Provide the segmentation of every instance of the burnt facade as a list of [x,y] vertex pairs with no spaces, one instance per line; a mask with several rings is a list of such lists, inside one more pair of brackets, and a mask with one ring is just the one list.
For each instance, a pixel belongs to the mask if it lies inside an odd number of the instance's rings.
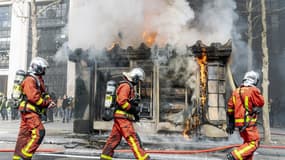
[[[130,47],[123,49],[117,44],[94,57],[89,56],[91,51],[76,53],[70,56],[70,60],[76,62],[77,74],[85,77],[81,84],[85,84],[86,95],[90,100],[80,99],[76,96],[75,103],[75,108],[81,108],[81,111],[89,112],[87,117],[83,114],[75,118],[78,120],[85,120],[89,119],[89,130],[99,130],[103,131],[110,130],[112,126],[112,121],[103,121],[104,106],[107,82],[113,80],[117,83],[123,80],[122,71],[128,71],[134,67],[139,67],[143,68],[146,74],[146,80],[139,86],[134,89],[138,90],[141,98],[141,114],[140,112],[141,120],[137,124],[143,131],[152,133],[163,132],[182,132],[186,130],[184,133],[189,134],[200,132],[201,125],[206,124],[210,124],[219,127],[224,125],[226,121],[225,108],[226,69],[225,65],[231,52],[231,46],[223,46],[219,44],[213,44],[210,46],[206,46],[199,43],[187,48],[183,54],[179,53],[174,49],[169,46],[162,48],[155,47],[149,48],[143,43],[137,48]],[[201,67],[198,62],[202,54],[205,54],[207,58],[205,62],[205,70],[201,73]],[[201,80],[202,74],[205,74],[205,85],[203,85]],[[76,88],[79,88],[79,81],[76,80]],[[82,101],[89,103],[82,106]]]

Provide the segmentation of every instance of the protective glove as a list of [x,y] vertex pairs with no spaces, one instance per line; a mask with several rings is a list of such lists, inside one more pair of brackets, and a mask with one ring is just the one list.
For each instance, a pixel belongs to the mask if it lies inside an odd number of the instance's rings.
[[50,96],[47,92],[43,92],[45,93],[42,93],[43,103],[40,105],[43,107],[49,107],[49,105],[53,102],[54,103]]
[[135,120],[135,122],[139,122],[140,121],[140,117],[139,114],[134,114]]
[[136,115],[137,114],[140,112],[140,107],[138,106],[131,105],[131,108],[127,111],[128,113]]
[[130,104],[134,106],[138,106],[138,105],[140,101],[140,99],[138,98],[134,98],[130,100]]
[[227,133],[229,134],[233,134],[234,130],[235,130],[234,121],[234,115],[229,115],[228,118],[228,124],[226,130]]
[[262,108],[260,107],[253,107],[252,111],[254,115],[255,114],[259,114],[262,110]]

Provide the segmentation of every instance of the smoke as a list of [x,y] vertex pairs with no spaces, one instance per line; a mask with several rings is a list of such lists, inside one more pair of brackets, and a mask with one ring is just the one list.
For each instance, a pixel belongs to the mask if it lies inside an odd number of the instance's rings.
[[52,58],[54,58],[55,62],[67,62],[68,60],[68,55],[71,51],[68,45],[68,43],[64,43],[60,49],[59,47],[59,51],[58,49],[57,54]]
[[197,38],[201,35],[202,35],[202,39],[201,40],[206,44],[208,44],[214,42],[218,42],[225,43],[228,39],[232,38],[232,34],[234,23],[234,21],[238,18],[235,12],[234,11],[236,7],[235,1],[231,0],[214,0],[216,1],[211,1],[207,3],[205,3],[201,12],[198,17],[197,22],[198,25],[193,29],[193,33],[197,28],[199,33]]
[[[162,47],[169,44],[175,47],[179,52],[184,54],[187,46],[192,45],[198,40],[202,40],[202,42],[208,45],[213,42],[219,42],[223,43],[232,38],[234,22],[238,18],[234,11],[236,7],[234,0],[222,0],[206,1],[202,4],[201,9],[195,12],[191,7],[191,1],[181,0],[129,0],[79,0],[71,0],[70,3],[68,27],[67,33],[68,37],[68,46],[72,50],[79,48],[86,50],[92,48],[96,48],[96,50],[100,50],[111,47],[113,43],[119,43],[121,47],[125,48],[129,46],[137,47],[143,42],[148,42],[149,38],[152,38],[153,43]],[[62,57],[67,54],[59,50],[58,57]]]
[[144,20],[143,11],[144,1],[138,0],[124,0],[120,1],[114,0],[88,0],[80,1],[72,0],[71,5],[69,23],[69,44],[72,49],[77,48],[89,49],[90,48],[102,49],[110,47],[112,43],[120,41],[122,42],[122,45],[134,45],[143,40],[139,35],[141,34]]
[[123,0],[119,1],[115,0],[99,0],[95,1],[89,0],[75,1],[77,0],[71,0],[71,6],[69,15],[69,45],[72,49],[77,48],[89,49],[93,47],[99,49],[108,48],[115,42],[120,42],[123,47],[132,46],[137,46],[144,41],[143,36],[144,33],[155,33],[155,43],[162,45],[169,44],[184,47],[187,45],[192,44],[198,40],[202,40],[206,44],[213,42],[225,42],[230,38],[234,20],[237,18],[234,12],[235,4],[233,0],[220,0],[210,1],[204,4],[201,11],[196,14],[187,1],[183,0],[178,1],[172,0]]

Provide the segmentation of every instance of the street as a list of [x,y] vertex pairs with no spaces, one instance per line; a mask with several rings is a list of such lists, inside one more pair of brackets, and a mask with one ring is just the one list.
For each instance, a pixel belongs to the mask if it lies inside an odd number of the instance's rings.
[[[79,160],[98,159],[101,152],[101,150],[90,147],[89,145],[88,139],[79,137],[87,137],[84,135],[77,135],[72,132],[73,128],[73,123],[62,123],[58,119],[57,121],[45,123],[46,133],[45,139],[33,158],[33,160]],[[222,160],[228,150],[222,150],[214,152],[198,152],[203,150],[201,148],[205,147],[204,149],[216,148],[215,146],[229,145],[229,142],[221,142],[217,141],[213,142],[209,141],[199,142],[190,142],[184,141],[185,143],[181,142],[177,137],[176,143],[176,147],[171,149],[170,144],[173,143],[166,140],[168,136],[165,136],[164,147],[162,147],[161,152],[157,152],[156,148],[161,141],[156,143],[153,139],[147,139],[142,136],[142,140],[147,145],[146,149],[149,153],[152,159],[161,160],[171,160],[169,159],[185,160],[189,159],[196,160]],[[13,121],[10,120],[6,121],[0,121],[0,160],[8,160],[12,157],[19,126],[19,120],[15,120]],[[285,156],[283,146],[285,149],[284,140],[284,136],[280,135],[282,130],[274,130],[274,132],[280,133],[272,136],[275,141],[275,146],[278,146],[282,148],[273,148],[266,146],[262,146],[255,154],[255,159],[262,160],[282,160]],[[119,160],[134,159],[132,154],[127,147],[117,149],[113,158]],[[185,150],[174,149],[180,146]],[[239,141],[239,139],[235,137],[232,138],[235,139],[235,143]],[[186,149],[185,145],[193,149]],[[189,151],[197,152],[196,154]],[[169,146],[168,150],[165,146]]]

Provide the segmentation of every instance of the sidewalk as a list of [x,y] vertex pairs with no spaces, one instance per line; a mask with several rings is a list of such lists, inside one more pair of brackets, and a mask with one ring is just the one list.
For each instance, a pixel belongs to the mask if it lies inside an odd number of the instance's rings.
[[[73,124],[72,122],[66,123],[62,123],[61,120],[56,120],[53,122],[48,122],[44,123],[44,125],[46,130],[46,134],[42,144],[39,149],[57,149],[60,151],[64,151],[64,145],[66,145],[76,143],[88,143],[87,140],[75,138],[73,138]],[[20,120],[9,120],[7,121],[0,121],[0,149],[14,149],[17,138],[19,127]]]

